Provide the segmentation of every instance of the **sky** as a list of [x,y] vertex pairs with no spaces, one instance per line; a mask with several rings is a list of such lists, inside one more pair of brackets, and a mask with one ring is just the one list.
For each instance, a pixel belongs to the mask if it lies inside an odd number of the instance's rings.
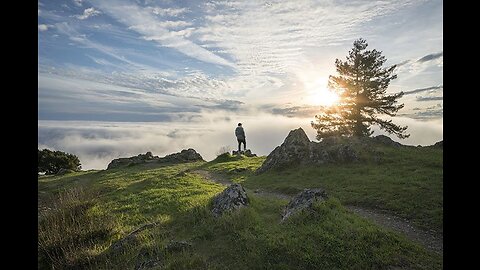
[[[397,64],[397,78],[390,83],[387,93],[405,92],[399,102],[406,104],[393,119],[395,123],[408,126],[409,139],[391,138],[407,145],[430,145],[443,139],[443,1],[302,0],[292,1],[215,1],[39,0],[38,5],[38,147],[64,151],[78,155],[84,169],[104,169],[113,158],[132,156],[150,151],[155,155],[162,156],[193,147],[207,160],[213,160],[221,148],[234,150],[237,146],[234,130],[238,122],[243,123],[247,139],[247,147],[259,155],[267,155],[282,142],[290,130],[302,127],[311,140],[315,140],[315,132],[310,124],[318,110],[330,97],[326,88],[329,75],[335,75],[335,59],[344,60],[355,39],[365,38],[369,49],[378,49],[387,59],[386,66]],[[374,126],[375,135],[386,134]]]

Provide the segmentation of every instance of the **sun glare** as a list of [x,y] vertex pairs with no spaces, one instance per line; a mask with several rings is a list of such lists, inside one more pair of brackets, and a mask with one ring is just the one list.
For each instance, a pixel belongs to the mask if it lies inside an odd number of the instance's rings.
[[313,99],[313,103],[324,106],[331,106],[336,104],[339,98],[338,95],[327,89],[319,89],[317,94],[312,97]]
[[338,95],[327,88],[328,80],[327,78],[321,77],[316,80],[312,83],[308,85],[310,96],[310,103],[315,104],[313,105],[330,106],[334,105],[338,102],[339,98]]

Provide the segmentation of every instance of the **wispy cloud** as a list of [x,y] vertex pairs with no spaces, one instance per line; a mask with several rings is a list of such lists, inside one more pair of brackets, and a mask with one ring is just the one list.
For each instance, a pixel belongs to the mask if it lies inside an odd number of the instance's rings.
[[38,30],[41,31],[47,31],[49,27],[48,25],[44,24],[39,24],[38,26]]
[[425,62],[437,59],[438,58],[443,57],[443,50],[442,52],[430,54],[423,57],[417,60],[417,62]]
[[424,121],[435,119],[442,119],[443,117],[443,105],[439,103],[425,108],[421,108],[417,107],[412,110],[414,112],[408,113],[402,113],[398,115],[411,118]]
[[[181,92],[176,91],[181,83],[190,89],[193,81],[198,83],[200,88],[207,87],[214,89],[214,81],[203,78],[198,74],[194,77],[186,77],[179,79],[169,79],[165,74],[163,78],[156,76],[147,81],[141,73],[134,76],[126,76],[119,74],[117,78],[99,77],[96,71],[82,70],[75,66],[70,73],[66,67],[61,73],[55,69],[46,74],[46,70],[39,74],[38,82],[39,86],[39,119],[58,119],[83,120],[87,119],[107,121],[161,121],[166,122],[190,120],[206,112],[213,111],[218,113],[233,112],[240,112],[240,114],[249,114],[254,107],[246,106],[241,101],[223,98],[219,95],[212,94],[200,96],[187,91]],[[52,118],[55,113],[60,115]],[[79,72],[84,77],[79,77]],[[221,83],[218,87],[222,87]]]
[[433,92],[441,90],[443,90],[443,85],[439,85],[441,86],[434,86],[425,88],[421,88],[407,91],[404,91],[404,95],[409,95],[424,92]]
[[186,8],[170,8],[152,7],[147,7],[145,8],[153,13],[153,14],[161,16],[166,16],[175,17],[180,15],[183,14],[189,10]]
[[69,37],[69,39],[86,47],[97,50],[109,56],[136,68],[140,68],[142,69],[146,68],[150,70],[155,70],[155,68],[141,63],[130,60],[123,55],[120,54],[114,47],[101,44],[90,39],[84,34],[80,33],[77,29],[68,23],[64,22],[62,23],[56,23],[55,26],[59,33],[63,34]]
[[83,0],[73,0],[73,3],[77,6],[81,7],[83,3]]
[[439,97],[416,97],[416,100],[421,102],[424,101],[438,101],[443,100],[443,96]]
[[395,65],[398,67],[405,65],[412,62],[410,61],[412,60],[407,60],[403,61]]
[[92,7],[84,10],[83,14],[79,15],[76,15],[75,17],[81,20],[84,20],[90,17],[96,16],[101,14],[101,12],[97,10],[96,10]]
[[437,85],[439,86],[434,86],[406,91],[404,93],[404,97],[406,96],[408,99],[408,96],[421,93],[423,95],[421,96],[415,96],[415,101],[417,102],[438,101],[442,101],[443,99],[443,85]]
[[266,105],[261,107],[263,109],[274,114],[281,115],[288,117],[295,117],[310,118],[313,120],[315,115],[319,113],[320,110],[321,112],[321,106],[312,106],[308,105],[294,106],[289,106],[281,107],[278,105]]
[[397,70],[398,73],[409,73],[413,76],[417,75],[428,69],[432,66],[443,66],[443,51],[438,53],[432,53],[424,56],[418,59],[408,59],[397,64],[398,69]]
[[351,37],[359,35],[359,25],[376,17],[382,16],[402,7],[412,4],[408,1],[403,1],[384,3],[359,1],[347,2],[327,2],[295,1],[291,2],[279,1],[260,2],[254,1],[249,2],[231,1],[218,1],[204,3],[206,24],[198,29],[199,39],[213,47],[220,48],[234,58],[241,73],[249,74],[274,73],[282,73],[296,71],[300,72],[311,61],[307,56],[311,46],[339,44],[346,42],[351,43]]
[[148,10],[137,5],[136,4],[123,1],[111,1],[107,3],[103,1],[98,1],[96,0],[91,2],[103,11],[111,16],[131,29],[143,35],[146,40],[150,40],[158,42],[160,45],[175,49],[188,56],[205,62],[232,67],[234,67],[234,64],[189,40],[173,34],[155,17]]

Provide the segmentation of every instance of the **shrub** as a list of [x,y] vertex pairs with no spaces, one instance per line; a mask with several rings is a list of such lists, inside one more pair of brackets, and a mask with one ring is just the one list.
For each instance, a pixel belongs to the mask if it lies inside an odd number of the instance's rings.
[[67,153],[60,151],[52,151],[48,149],[38,150],[38,173],[52,174],[56,174],[61,169],[67,169],[77,171],[81,169],[81,164],[79,158],[75,155]]

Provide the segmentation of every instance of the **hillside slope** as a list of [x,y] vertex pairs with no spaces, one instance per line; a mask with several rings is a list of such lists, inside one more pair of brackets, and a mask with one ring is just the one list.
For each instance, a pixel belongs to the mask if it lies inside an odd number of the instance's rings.
[[[401,148],[379,145],[377,150],[384,153],[381,162],[367,162],[347,164],[327,164],[323,166],[299,165],[258,174],[254,173],[262,164],[266,157],[236,157],[225,154],[210,162],[197,162],[174,164],[142,164],[109,170],[81,172],[60,176],[39,176],[39,268],[50,269],[53,263],[57,268],[133,269],[442,269],[442,255],[426,250],[402,235],[380,227],[346,209],[344,205],[359,205],[386,210],[409,219],[418,225],[442,233],[443,199],[442,149],[430,147],[411,147]],[[211,199],[225,187],[219,184],[205,179],[197,170],[210,171],[245,186],[251,202],[248,207],[216,219],[210,214]],[[306,187],[322,187],[331,196],[326,202],[315,204],[312,210],[293,217],[285,223],[279,223],[281,210],[289,201],[281,198],[261,196],[252,191],[270,191],[292,195]]]

